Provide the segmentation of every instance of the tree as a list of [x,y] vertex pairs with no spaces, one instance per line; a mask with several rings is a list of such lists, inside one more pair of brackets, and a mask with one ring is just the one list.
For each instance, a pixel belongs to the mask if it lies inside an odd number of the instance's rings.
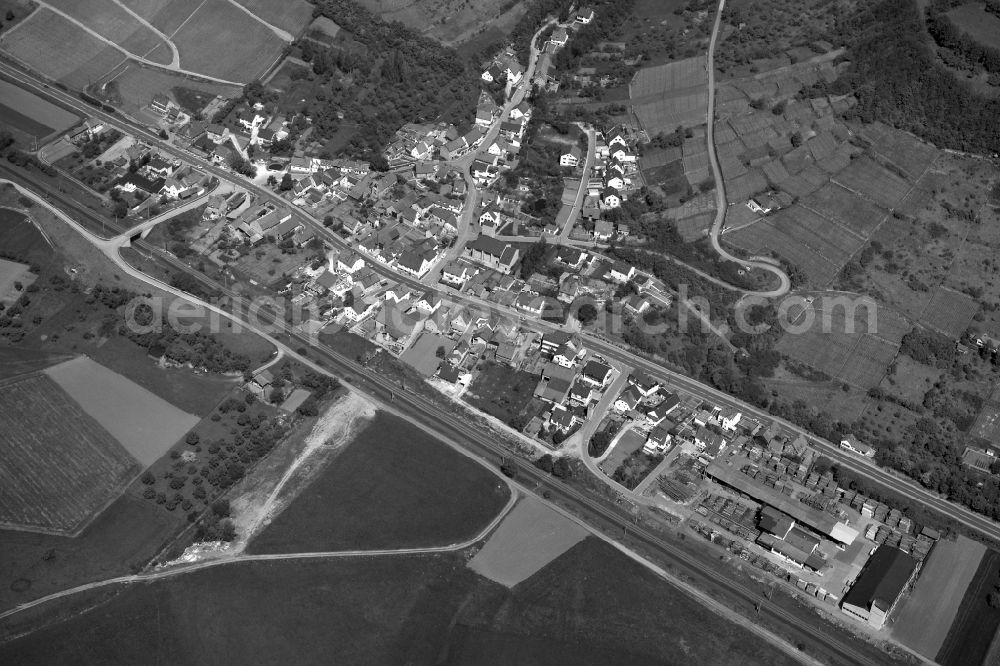
[[278,182],[276,177],[272,174],[273,175],[269,175],[266,182],[268,186],[273,186],[277,185]]
[[987,602],[990,607],[995,609],[1000,607],[1000,591],[994,590],[988,595]]
[[595,321],[598,315],[598,312],[595,306],[589,303],[586,303],[580,307],[577,313],[577,318],[581,324],[585,326],[590,324]]
[[560,457],[554,463],[552,471],[553,475],[561,479],[571,478],[572,474],[572,469],[568,461],[564,458]]
[[186,443],[193,446],[198,444],[200,440],[200,437],[197,432],[191,431],[186,437]]
[[549,454],[545,454],[538,458],[534,463],[536,467],[547,473],[551,473],[553,469],[553,457]]
[[517,463],[511,458],[504,458],[500,467],[502,473],[509,478],[516,478],[518,469]]
[[292,190],[294,186],[294,182],[290,174],[286,172],[283,176],[280,183],[279,190],[283,192],[287,191]]
[[230,508],[229,499],[221,498],[212,502],[211,508],[215,516],[222,518],[228,517],[230,514]]
[[444,359],[446,355],[446,351],[444,346],[443,345],[438,347],[435,353],[437,358],[442,359]]

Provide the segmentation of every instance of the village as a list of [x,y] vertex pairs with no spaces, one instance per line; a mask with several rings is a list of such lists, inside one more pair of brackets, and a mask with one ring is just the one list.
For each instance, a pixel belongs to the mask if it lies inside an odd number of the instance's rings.
[[[595,19],[586,7],[551,33],[534,62],[523,67],[512,48],[501,49],[482,70],[483,87],[474,119],[465,131],[446,123],[407,123],[384,149],[387,171],[350,159],[321,157],[298,150],[295,140],[312,122],[306,115],[282,116],[260,103],[234,109],[227,125],[191,118],[165,95],[154,95],[148,106],[162,137],[233,174],[226,182],[93,121],[48,149],[48,160],[108,197],[117,218],[139,221],[197,204],[201,218],[186,230],[182,248],[166,249],[193,262],[208,261],[224,275],[249,284],[255,293],[281,295],[304,314],[297,327],[311,334],[343,332],[358,337],[413,370],[432,389],[477,410],[499,427],[539,451],[575,454],[626,503],[652,507],[739,559],[879,630],[941,534],[858,492],[837,487],[829,464],[802,434],[783,430],[721,402],[708,401],[671,382],[587,349],[582,327],[598,313],[613,312],[629,322],[682,303],[657,277],[601,253],[612,242],[628,240],[634,231],[612,214],[645,184],[638,166],[639,145],[649,138],[631,128],[584,126],[557,156],[564,184],[558,215],[542,220],[528,203],[540,195],[531,179],[513,178],[534,116],[528,93],[559,85],[549,75],[553,56],[572,39],[573,29]],[[311,393],[263,369],[247,378],[250,392],[279,402],[289,414],[305,405]],[[750,196],[746,208],[762,215],[790,204],[767,196]],[[873,448],[847,434],[839,446],[860,458],[872,458]],[[969,450],[967,464],[989,469],[993,458]]]

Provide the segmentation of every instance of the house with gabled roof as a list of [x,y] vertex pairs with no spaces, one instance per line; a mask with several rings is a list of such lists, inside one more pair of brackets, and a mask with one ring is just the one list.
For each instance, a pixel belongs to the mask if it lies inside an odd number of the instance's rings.
[[618,413],[623,414],[631,411],[635,409],[643,398],[633,384],[624,389],[615,401],[612,408]]

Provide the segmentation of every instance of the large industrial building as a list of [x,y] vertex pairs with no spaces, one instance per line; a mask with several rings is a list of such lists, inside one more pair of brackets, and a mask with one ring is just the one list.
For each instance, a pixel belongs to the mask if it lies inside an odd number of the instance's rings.
[[903,592],[915,577],[918,570],[918,561],[897,548],[882,545],[878,547],[843,600],[842,609],[845,613],[861,620],[878,629],[882,627]]
[[812,507],[769,486],[760,483],[750,477],[730,462],[717,460],[708,466],[705,473],[717,482],[734,489],[761,503],[774,508],[792,518],[797,524],[805,526],[819,534],[843,546],[851,545],[858,535],[858,531],[830,514]]

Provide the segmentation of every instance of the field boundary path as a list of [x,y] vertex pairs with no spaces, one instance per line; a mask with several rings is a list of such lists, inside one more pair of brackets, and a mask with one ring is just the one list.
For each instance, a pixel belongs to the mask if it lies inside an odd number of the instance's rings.
[[[197,79],[201,79],[221,84],[242,87],[241,83],[228,80],[184,69],[179,66],[179,56],[176,47],[170,39],[165,39],[165,44],[172,50],[174,61],[169,65],[154,62],[144,57],[127,50],[116,42],[103,36],[71,15],[43,0],[35,0],[38,6],[54,13],[78,27],[92,37],[113,48],[132,60],[154,68],[180,73]],[[155,31],[158,36],[164,38],[163,32]]]
[[119,0],[111,0],[147,28],[162,39],[171,52],[171,62],[167,67],[180,69],[180,59],[179,52],[175,44],[172,40],[144,18],[135,12]]
[[288,32],[268,22],[253,12],[247,7],[234,0],[227,0],[230,4],[244,12],[263,25],[267,27],[277,36],[284,41],[291,42],[296,38]]
[[216,567],[250,562],[284,560],[329,559],[387,556],[421,555],[453,552],[463,550],[474,545],[488,536],[510,512],[522,495],[513,489],[507,503],[485,528],[469,539],[451,545],[392,549],[325,551],[265,554],[242,554],[232,557],[222,557],[188,564],[176,565],[146,573],[121,576],[85,584],[57,592],[25,603],[0,613],[0,620],[48,602],[87,591],[115,585],[125,585],[155,581]]
[[765,291],[742,290],[748,295],[755,295],[767,298],[778,298],[790,292],[791,284],[789,277],[783,270],[772,263],[754,259],[742,259],[731,254],[721,246],[719,239],[725,219],[728,202],[726,195],[724,179],[722,175],[716,151],[714,131],[715,119],[715,80],[714,57],[721,20],[726,0],[719,0],[718,8],[714,23],[709,45],[707,62],[708,78],[707,130],[706,134],[708,154],[715,184],[716,202],[716,216],[711,230],[710,237],[713,248],[723,259],[747,266],[753,266],[774,274],[779,280],[779,286],[773,290]]

